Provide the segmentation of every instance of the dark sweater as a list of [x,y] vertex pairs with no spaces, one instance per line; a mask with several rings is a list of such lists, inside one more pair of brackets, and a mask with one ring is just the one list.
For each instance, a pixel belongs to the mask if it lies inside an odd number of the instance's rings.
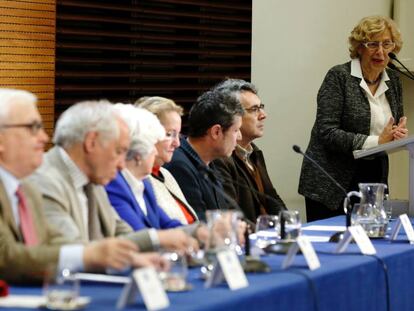
[[[346,189],[350,190],[351,183],[356,173],[356,160],[354,160],[352,151],[361,149],[370,132],[370,125],[371,115],[369,102],[363,89],[359,86],[361,79],[351,75],[351,61],[341,65],[337,65],[329,70],[319,90],[317,98],[317,111],[316,120],[312,130],[309,144],[306,153],[314,159]],[[306,197],[319,202],[332,209],[338,208],[344,198],[344,193],[311,163],[304,158],[302,166],[298,192]],[[386,70],[390,80],[385,82],[389,88],[385,93],[390,106],[391,112],[396,122],[403,116],[402,93],[402,85],[396,72]],[[388,167],[383,169],[387,171]]]

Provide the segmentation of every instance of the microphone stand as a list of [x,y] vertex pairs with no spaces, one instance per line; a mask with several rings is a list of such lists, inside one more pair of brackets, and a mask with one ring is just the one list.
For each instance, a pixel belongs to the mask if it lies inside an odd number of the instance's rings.
[[[285,240],[287,235],[284,232],[282,235],[282,231],[285,232],[285,225],[284,220],[280,219],[281,227],[281,239],[277,241],[273,244],[270,244],[262,250],[267,253],[282,254],[286,254],[290,247],[293,242]],[[277,204],[278,203],[275,198],[265,193],[259,191],[246,185],[235,180],[219,174],[221,177],[215,176],[221,183],[226,182],[233,183],[258,195]]]
[[[302,151],[300,147],[297,145],[293,145],[293,147],[292,147],[295,152],[300,154],[307,159],[329,178],[345,195],[344,204],[344,210],[346,218],[346,227],[349,227],[351,224],[351,215],[353,207],[349,200],[347,198],[347,192],[344,187],[337,182],[330,174],[313,159],[308,155]],[[334,234],[330,237],[329,242],[338,242],[342,240],[344,236],[345,231],[339,231]]]
[[390,62],[387,65],[390,69],[394,70],[407,77],[412,80],[414,80],[414,77],[402,71],[394,64]]
[[412,80],[414,80],[414,74],[398,59],[395,54],[391,52],[391,53],[388,54],[391,59],[396,61],[406,70],[406,74],[401,71],[393,64],[390,66],[389,67],[395,70],[396,70],[401,73],[408,77]]
[[[247,223],[247,227],[244,233],[245,239],[245,256],[244,261],[241,262],[244,272],[256,272],[269,273],[271,270],[269,266],[264,262],[257,258],[251,256],[250,242],[249,238],[250,230],[250,225],[251,224]],[[215,174],[211,169],[206,166],[199,165],[199,171],[203,178],[203,179],[207,180],[209,184],[213,186],[216,191],[232,206],[237,210],[243,213],[237,202],[231,197],[220,187],[210,180],[208,176],[210,174],[214,177],[221,182],[221,180],[217,178]]]

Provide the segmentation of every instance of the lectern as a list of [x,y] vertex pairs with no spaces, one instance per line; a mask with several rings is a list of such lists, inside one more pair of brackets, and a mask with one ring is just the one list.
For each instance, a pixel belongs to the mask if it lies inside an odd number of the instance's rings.
[[406,138],[379,145],[375,147],[365,150],[358,150],[353,152],[354,158],[357,159],[366,157],[380,153],[385,153],[390,154],[402,150],[408,150],[409,154],[409,203],[397,208],[399,209],[398,214],[407,213],[410,217],[414,216],[414,135]]

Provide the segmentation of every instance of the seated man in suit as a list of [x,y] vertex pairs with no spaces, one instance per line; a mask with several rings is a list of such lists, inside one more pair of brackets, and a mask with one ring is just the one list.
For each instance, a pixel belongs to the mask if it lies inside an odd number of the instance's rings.
[[111,238],[88,244],[78,243],[69,245],[65,237],[47,223],[43,210],[41,195],[32,184],[22,179],[29,175],[41,164],[45,145],[49,138],[43,129],[40,115],[36,107],[36,97],[29,92],[9,89],[0,89],[0,274],[1,278],[14,283],[27,283],[42,280],[45,274],[52,267],[59,271],[65,268],[69,268],[73,271],[93,271],[107,268],[122,269],[131,265],[137,266],[153,262],[158,256],[151,258],[135,252],[139,249],[134,243],[124,239]]
[[188,121],[188,139],[182,139],[180,147],[175,151],[172,161],[165,166],[176,179],[187,200],[196,212],[200,220],[205,220],[205,210],[235,208],[234,202],[227,202],[222,192],[218,189],[222,188],[221,182],[216,178],[212,161],[221,157],[227,157],[231,155],[240,137],[241,118],[244,112],[242,107],[236,96],[225,92],[208,91],[200,96],[190,110]]
[[88,241],[99,240],[106,237],[122,236],[135,242],[141,251],[155,250],[160,246],[170,249],[186,250],[192,241],[183,231],[174,229],[157,231],[153,229],[134,232],[131,227],[120,218],[109,202],[104,186],[116,176],[117,172],[125,167],[125,156],[129,146],[129,130],[124,121],[116,114],[113,105],[105,101],[92,101],[74,104],[62,114],[57,123],[53,140],[55,147],[48,151],[43,164],[33,177],[39,186],[44,198],[46,215],[50,223],[55,224],[61,232],[67,236],[71,241]]
[[233,79],[227,79],[215,87],[215,90],[235,93],[239,98],[245,112],[242,118],[242,124],[240,129],[242,136],[230,158],[217,159],[214,163],[222,178],[226,193],[236,200],[247,218],[254,223],[259,215],[266,214],[270,214],[277,215],[280,210],[286,209],[285,204],[279,196],[274,187],[269,177],[266,167],[264,157],[262,152],[252,141],[263,136],[264,132],[264,123],[267,116],[264,110],[264,106],[257,94],[257,90],[254,85],[243,80]]

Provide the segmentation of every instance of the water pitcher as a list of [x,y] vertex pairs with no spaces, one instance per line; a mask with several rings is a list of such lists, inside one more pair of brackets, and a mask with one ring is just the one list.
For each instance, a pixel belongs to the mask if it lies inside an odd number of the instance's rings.
[[360,198],[360,204],[355,204],[351,214],[351,224],[354,225],[358,224],[362,226],[370,238],[380,238],[384,237],[387,229],[388,219],[384,207],[384,193],[387,186],[381,183],[360,183],[359,186],[360,192],[352,191],[347,194],[346,203],[349,203],[350,197],[355,196]]

